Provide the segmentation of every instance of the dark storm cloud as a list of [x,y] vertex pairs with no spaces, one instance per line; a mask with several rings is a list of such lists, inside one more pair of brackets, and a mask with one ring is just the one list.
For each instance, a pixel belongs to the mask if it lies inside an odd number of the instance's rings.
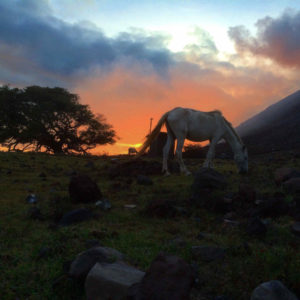
[[[18,49],[18,53],[22,55],[24,59],[29,61],[46,72],[50,72],[65,75],[71,75],[77,72],[81,72],[88,71],[92,68],[105,68],[110,66],[120,60],[136,61],[149,64],[159,73],[166,72],[169,66],[172,62],[172,56],[168,50],[162,46],[161,37],[138,39],[136,35],[132,34],[122,34],[115,38],[108,38],[95,26],[94,28],[85,26],[81,23],[77,24],[70,24],[51,16],[51,10],[47,5],[46,1],[25,0],[27,1],[13,1],[4,3],[0,3],[0,43],[8,49]],[[158,47],[160,42],[161,48]]]
[[300,12],[294,13],[287,11],[277,19],[269,17],[260,20],[256,23],[257,29],[257,36],[255,37],[251,36],[250,32],[243,26],[231,27],[229,30],[229,35],[234,42],[237,50],[240,54],[247,53],[263,56],[271,59],[284,66],[300,68]]

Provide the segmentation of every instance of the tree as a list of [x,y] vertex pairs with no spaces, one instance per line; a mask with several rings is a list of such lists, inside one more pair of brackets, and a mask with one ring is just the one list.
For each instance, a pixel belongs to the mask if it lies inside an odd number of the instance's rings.
[[32,149],[36,151],[44,150],[54,153],[85,153],[89,150],[94,148],[98,145],[111,144],[115,142],[116,135],[111,125],[107,124],[105,118],[101,115],[94,115],[87,105],[80,104],[78,96],[69,92],[65,89],[56,87],[52,88],[35,86],[31,86],[24,89],[12,89],[7,86],[2,86],[0,90],[0,142],[10,150],[23,149]]

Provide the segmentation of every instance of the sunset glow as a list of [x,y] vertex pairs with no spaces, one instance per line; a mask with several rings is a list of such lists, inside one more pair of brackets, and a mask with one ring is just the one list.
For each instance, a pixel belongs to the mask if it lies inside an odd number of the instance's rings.
[[81,102],[89,105],[94,112],[104,115],[108,123],[112,124],[119,138],[115,145],[97,147],[93,152],[98,154],[107,153],[112,154],[127,153],[129,147],[139,147],[149,132],[150,118],[153,118],[153,128],[163,113],[178,106],[192,108],[204,111],[219,109],[229,121],[236,125],[273,103],[299,89],[300,41],[298,35],[300,28],[300,2],[296,1],[223,1],[166,1],[100,1],[13,0],[0,4],[0,83],[21,87],[32,85],[64,87],[80,96]]

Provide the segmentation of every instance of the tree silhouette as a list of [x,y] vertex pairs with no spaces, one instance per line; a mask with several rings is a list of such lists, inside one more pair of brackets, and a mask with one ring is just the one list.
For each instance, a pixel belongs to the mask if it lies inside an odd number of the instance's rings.
[[115,142],[116,135],[111,125],[107,124],[103,115],[94,115],[88,106],[79,103],[79,97],[75,94],[70,93],[65,89],[56,87],[52,88],[35,86],[31,86],[24,89],[10,88],[7,85],[0,88],[0,142],[10,150],[22,149],[20,150],[31,149],[38,151],[43,150],[54,153],[85,153],[89,150],[94,148],[98,145],[111,144]]

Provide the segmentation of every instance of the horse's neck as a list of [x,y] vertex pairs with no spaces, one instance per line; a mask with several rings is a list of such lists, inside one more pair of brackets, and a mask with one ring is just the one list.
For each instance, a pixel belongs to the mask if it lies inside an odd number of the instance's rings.
[[226,123],[226,132],[224,136],[224,139],[228,142],[232,149],[234,153],[235,153],[240,150],[240,146],[241,144],[239,140],[233,131],[232,127],[231,129]]

